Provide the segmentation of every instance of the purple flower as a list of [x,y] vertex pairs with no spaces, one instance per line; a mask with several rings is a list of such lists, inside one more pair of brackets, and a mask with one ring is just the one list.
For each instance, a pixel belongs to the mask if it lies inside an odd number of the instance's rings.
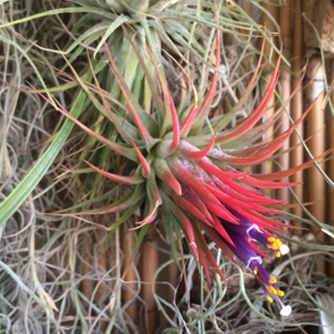
[[260,230],[260,228],[232,209],[228,209],[235,217],[239,219],[239,225],[234,224],[222,219],[219,220],[233,242],[233,245],[227,240],[221,237],[229,248],[245,265],[248,270],[252,271],[266,295],[266,299],[271,303],[275,299],[281,308],[281,315],[289,315],[291,312],[291,307],[283,304],[279,297],[284,297],[284,292],[277,287],[277,278],[272,278],[268,272],[263,268],[261,257],[257,255],[255,250],[260,250],[252,243],[255,242],[261,244],[274,252],[277,257],[284,255],[289,252],[288,246],[283,244],[280,240],[272,236],[268,236]]

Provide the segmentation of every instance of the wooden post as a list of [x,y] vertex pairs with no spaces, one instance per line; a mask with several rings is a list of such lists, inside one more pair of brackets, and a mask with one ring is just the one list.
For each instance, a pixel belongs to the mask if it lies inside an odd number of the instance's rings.
[[[308,104],[317,98],[316,102],[309,114],[307,118],[307,136],[310,138],[307,144],[313,156],[319,155],[325,151],[325,133],[324,129],[325,125],[325,112],[321,109],[324,101],[324,71],[320,57],[316,57],[311,60],[308,68],[307,77],[311,82],[307,92]],[[312,202],[314,201],[318,201],[318,203],[312,204],[309,208],[310,211],[322,224],[325,220],[325,209],[324,205],[325,191],[325,181],[323,177],[314,165],[308,170],[307,186],[308,190],[308,200]],[[312,231],[320,242],[324,242],[324,233],[320,231],[317,227],[312,227]],[[325,272],[325,264],[323,260],[319,260],[319,264],[322,271]],[[324,162],[318,164],[324,169]]]
[[[98,282],[99,285],[97,289],[95,299],[96,299],[96,303],[101,305],[100,307],[105,304],[105,301],[107,298],[108,289],[104,280],[102,281],[103,276],[106,274],[107,270],[107,252],[105,244],[103,244],[103,239],[105,238],[106,234],[104,230],[102,232],[101,230],[97,233],[99,245],[98,248],[98,271],[101,279],[102,280]],[[106,322],[104,318],[101,318],[100,327],[101,331],[104,332],[107,328],[108,323]]]
[[[265,12],[261,16],[261,24],[265,26],[270,33],[277,33],[277,27],[269,16]],[[263,5],[263,6],[277,23],[278,16],[278,1],[276,0],[270,3],[266,2]],[[263,88],[264,92],[266,91],[272,76],[273,66],[269,65],[264,68],[265,77]],[[266,119],[270,118],[274,114],[275,110],[275,96],[274,94],[269,103],[268,108],[265,114]],[[264,55],[268,57],[272,56],[271,60],[275,61],[277,55],[272,50],[272,46],[267,42],[265,46]],[[263,174],[271,173],[273,165],[272,161],[268,161],[263,164]],[[268,129],[265,135],[265,140],[269,140],[273,138],[274,134],[274,128],[272,127]],[[275,43],[277,38],[275,36],[272,41]],[[270,195],[271,191],[267,192],[264,192]]]
[[[334,191],[331,187],[329,190],[329,199],[328,203],[329,209],[329,221],[332,226],[334,226]],[[330,114],[329,129],[329,146],[330,148],[334,148],[334,121],[332,116]],[[331,158],[328,163],[329,176],[331,180],[334,180],[334,152],[332,152],[330,158],[331,156]],[[330,67],[331,71],[331,83],[334,79],[334,59],[330,61],[332,62]],[[331,277],[334,277],[334,263],[330,263],[330,267],[329,269]],[[331,101],[334,106],[334,89],[331,94]],[[331,240],[331,245],[334,245],[334,240],[332,237]]]
[[[175,288],[176,288],[178,283],[178,279],[180,272],[178,267],[174,259],[174,255],[172,253],[169,258],[171,259],[169,260],[174,260],[174,262],[173,263],[169,265],[168,275],[169,283]],[[169,291],[169,301],[170,303],[174,303],[174,291],[175,290],[171,289]]]
[[[280,27],[283,46],[283,55],[289,62],[291,58],[292,38],[292,32],[291,28],[292,22],[292,0],[286,0],[286,3],[280,7],[279,19],[279,23]],[[287,101],[291,94],[291,70],[286,64],[282,64],[281,73],[279,83],[280,81],[281,92],[280,96],[283,102]],[[289,160],[289,154],[288,152],[284,154],[282,153],[277,159],[279,171],[284,170],[288,170],[290,166]],[[284,111],[282,114],[282,122],[278,130],[278,134],[281,134],[289,128],[289,118]],[[277,195],[278,199],[288,203],[289,201],[289,189],[285,188],[277,189]],[[290,148],[289,141],[285,141],[283,145],[280,150],[280,152],[286,151]],[[286,109],[289,114],[290,112],[290,103],[286,103]],[[288,180],[280,180],[284,182]]]
[[[252,16],[252,3],[249,1],[244,1],[246,2],[242,2],[243,6],[243,8],[248,15],[251,16]],[[247,166],[239,169],[241,172],[248,173],[252,173],[253,171],[253,170],[252,166]],[[246,58],[245,60],[244,58],[244,64],[247,69],[251,70],[251,65],[250,61]],[[241,32],[246,33],[246,31],[240,30]]]
[[156,291],[156,286],[152,287],[153,281],[154,276],[159,266],[159,260],[158,245],[156,233],[153,225],[151,225],[143,243],[142,250],[142,278],[143,282],[142,289],[142,296],[147,308],[143,318],[145,333],[150,334],[156,334],[159,327],[159,314],[153,292],[153,287]]
[[127,282],[126,287],[123,291],[123,305],[131,300],[133,302],[127,307],[126,312],[132,321],[134,325],[137,325],[137,307],[135,298],[137,286],[136,279],[137,281],[136,273],[134,269],[136,265],[136,257],[133,250],[135,245],[136,239],[134,231],[130,231],[128,224],[123,224],[122,231],[122,249],[124,258],[123,259],[122,275],[124,282]]
[[[89,236],[85,235],[83,239],[83,248],[82,252],[83,256],[82,273],[82,277],[86,275],[91,271],[92,267],[92,256],[90,248],[91,246],[91,240]],[[92,280],[86,278],[81,281],[80,287],[82,292],[88,300],[91,300],[92,296],[93,288]]]
[[[302,4],[301,0],[294,0],[294,9],[293,46],[292,74],[293,75],[292,82],[292,92],[299,86],[300,87],[294,96],[291,101],[291,116],[294,122],[303,114],[303,86],[300,82],[300,78],[303,64],[303,46],[302,11]],[[303,148],[300,144],[300,141],[295,131],[291,136],[290,143],[290,147],[294,149],[290,152],[290,164],[291,168],[295,167],[303,163]],[[294,183],[300,183],[300,184],[292,188],[299,200],[303,202],[303,171],[296,173],[290,177],[290,181]],[[296,207],[291,209],[291,213],[302,218],[303,212],[301,207]],[[301,124],[297,129],[303,138],[303,125]],[[292,224],[296,226],[302,226],[298,221],[293,221]],[[292,197],[291,202],[292,204],[297,203]]]

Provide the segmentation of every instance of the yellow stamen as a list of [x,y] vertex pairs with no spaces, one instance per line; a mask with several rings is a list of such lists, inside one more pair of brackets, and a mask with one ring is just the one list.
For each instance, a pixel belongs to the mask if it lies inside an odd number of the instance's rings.
[[273,284],[277,282],[277,279],[273,278],[272,277],[269,281],[269,283]]
[[270,293],[277,294],[277,290],[273,287],[272,286],[268,286],[267,288]]
[[270,249],[272,249],[272,245],[267,244],[266,247]]
[[273,250],[277,250],[278,248],[276,244],[273,244],[272,247]]
[[266,297],[266,298],[268,302],[272,303],[273,302],[273,298],[269,296]]
[[276,241],[277,240],[273,237],[269,237],[267,240],[272,243]]
[[279,290],[277,292],[278,296],[283,297],[285,294],[283,291]]
[[275,254],[276,256],[276,257],[280,258],[281,257],[281,253],[279,251]]
[[256,276],[258,273],[258,267],[254,267],[256,268],[253,270],[254,275]]
[[276,243],[278,247],[282,246],[282,242],[278,239],[276,239],[275,243]]

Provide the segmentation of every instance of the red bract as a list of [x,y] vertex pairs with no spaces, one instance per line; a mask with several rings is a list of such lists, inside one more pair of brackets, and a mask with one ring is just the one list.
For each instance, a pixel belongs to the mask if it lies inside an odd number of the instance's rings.
[[[288,187],[296,183],[274,181],[291,175],[312,163],[315,159],[291,170],[265,175],[254,175],[240,172],[234,167],[261,163],[269,158],[278,150],[307,115],[312,105],[299,120],[281,135],[267,143],[245,142],[243,146],[241,140],[255,126],[265,113],[269,102],[274,93],[279,74],[280,55],[267,91],[253,112],[234,128],[227,130],[228,121],[211,124],[211,127],[205,127],[205,120],[209,114],[211,104],[214,99],[219,75],[220,40],[217,32],[216,57],[215,70],[209,90],[199,106],[188,106],[188,115],[184,115],[184,110],[177,110],[156,60],[148,48],[147,50],[158,76],[162,98],[158,94],[158,89],[154,88],[152,78],[148,77],[152,92],[156,92],[155,101],[154,117],[144,111],[121,76],[109,52],[111,69],[121,88],[130,113],[125,115],[123,123],[118,121],[119,115],[113,112],[106,99],[105,94],[96,81],[105,109],[120,136],[116,142],[104,138],[88,128],[62,108],[57,109],[91,135],[108,146],[116,153],[128,159],[128,170],[136,170],[134,175],[119,175],[97,168],[87,161],[88,165],[107,178],[134,187],[133,191],[105,210],[85,214],[109,213],[122,210],[143,207],[146,213],[138,224],[142,226],[153,222],[159,213],[159,208],[165,205],[171,215],[162,217],[166,225],[173,221],[180,225],[188,239],[195,256],[202,264],[206,274],[210,276],[209,264],[224,279],[207,246],[199,228],[200,226],[229,257],[233,253],[254,273],[265,292],[270,303],[275,298],[282,307],[282,314],[287,314],[289,310],[278,298],[285,294],[277,288],[276,280],[269,275],[261,265],[261,259],[257,254],[267,256],[256,244],[261,244],[278,257],[288,252],[288,247],[267,231],[285,232],[280,228],[286,225],[265,216],[265,214],[280,214],[269,207],[280,202],[263,196],[260,190]],[[137,136],[131,136],[125,130],[125,125],[136,124],[138,131]],[[250,92],[261,65],[258,65],[246,93]],[[231,144],[238,138],[238,150],[231,149]],[[224,149],[225,143],[229,143],[229,149]],[[182,125],[179,118],[181,114],[184,120]],[[214,129],[215,133],[210,134],[209,129]],[[142,64],[140,52],[136,50]]]

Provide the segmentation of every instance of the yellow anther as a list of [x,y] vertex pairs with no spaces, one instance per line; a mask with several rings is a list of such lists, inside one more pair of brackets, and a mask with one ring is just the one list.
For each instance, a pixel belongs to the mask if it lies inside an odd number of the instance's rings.
[[266,244],[266,247],[270,249],[272,249],[272,245]]
[[235,3],[231,0],[226,0],[225,2],[227,7],[234,8],[235,7]]
[[266,297],[266,298],[268,302],[272,303],[273,302],[273,298],[269,296]]
[[269,281],[270,284],[273,284],[277,282],[277,279],[273,278],[272,277]]
[[268,286],[267,288],[270,293],[277,294],[277,290],[273,287],[272,286]]
[[274,255],[279,258],[281,257],[281,253],[279,251]]
[[273,237],[269,237],[267,240],[272,243],[273,243],[277,240]]
[[277,292],[278,296],[283,297],[285,294],[283,291],[279,290]]
[[275,243],[276,243],[278,247],[279,247],[283,245],[281,241],[278,239],[276,239]]
[[254,267],[256,268],[253,270],[254,275],[256,276],[258,273],[258,267]]
[[273,250],[277,250],[278,248],[279,247],[275,244],[273,244],[272,247]]

